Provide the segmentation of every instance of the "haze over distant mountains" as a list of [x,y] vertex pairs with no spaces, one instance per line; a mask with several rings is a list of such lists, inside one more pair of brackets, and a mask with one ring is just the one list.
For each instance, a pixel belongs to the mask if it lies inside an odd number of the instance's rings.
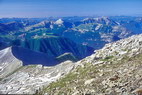
[[[117,17],[76,17],[54,18],[6,18],[0,19],[0,49],[4,49],[4,48],[12,46],[16,46],[28,49],[33,51],[40,52],[45,54],[50,58],[51,58],[58,63],[61,62],[68,60],[76,61],[86,57],[92,54],[94,50],[100,49],[101,48],[107,43],[113,42],[122,39],[126,38],[132,35],[139,34],[142,32],[142,18],[140,17],[131,17],[119,16]],[[45,65],[49,65],[47,61],[47,64],[43,63],[41,64]],[[25,62],[23,63],[27,64],[31,64],[27,62]],[[24,55],[20,57],[24,58]],[[30,63],[34,64],[34,61]],[[24,61],[25,59],[21,60]]]

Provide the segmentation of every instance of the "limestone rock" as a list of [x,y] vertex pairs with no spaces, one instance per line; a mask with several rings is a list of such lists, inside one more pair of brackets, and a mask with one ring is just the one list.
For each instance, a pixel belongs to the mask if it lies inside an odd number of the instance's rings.
[[45,86],[54,81],[55,81],[64,75],[70,72],[75,66],[76,65],[71,62],[71,61],[67,61],[65,62],[53,67],[44,67],[41,65],[33,65],[25,66],[13,74],[5,78],[1,81],[0,82],[0,93],[3,94],[33,94],[37,92],[38,91],[44,87],[42,86]]
[[22,66],[22,62],[14,56],[12,52],[12,48],[10,47],[8,48],[7,48],[3,50],[0,51],[0,78],[4,78],[6,76],[10,74],[20,67]]

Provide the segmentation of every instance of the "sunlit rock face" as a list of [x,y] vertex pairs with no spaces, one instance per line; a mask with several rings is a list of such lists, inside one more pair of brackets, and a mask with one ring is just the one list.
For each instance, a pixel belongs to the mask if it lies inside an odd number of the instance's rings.
[[0,78],[2,78],[8,75],[13,72],[17,69],[22,66],[22,61],[18,59],[13,55],[12,51],[12,47],[8,47],[10,48],[7,48],[3,50],[0,51]]
[[75,67],[76,67],[76,64],[74,64],[70,61],[65,61],[67,62],[64,62],[56,66],[51,67],[47,67],[40,65],[31,65],[25,66],[23,67],[13,74],[5,78],[1,81],[0,82],[0,93],[7,94],[33,94],[37,92],[35,91],[38,91],[43,88],[43,86],[49,85],[49,83],[53,82],[60,78],[64,75],[68,73]]
[[[95,95],[123,95],[140,95],[142,90],[142,88],[141,84],[142,84],[141,78],[142,68],[141,70],[142,64],[142,33],[141,35],[137,35],[112,43],[106,44],[102,49],[95,51],[95,53],[90,56],[89,56],[82,60],[77,62],[77,64],[81,64],[71,72],[64,77],[57,81],[49,85],[43,89],[40,93],[45,94],[45,93],[50,94],[55,94],[62,93],[60,94],[80,95],[84,94]],[[70,92],[67,91],[70,89]]]

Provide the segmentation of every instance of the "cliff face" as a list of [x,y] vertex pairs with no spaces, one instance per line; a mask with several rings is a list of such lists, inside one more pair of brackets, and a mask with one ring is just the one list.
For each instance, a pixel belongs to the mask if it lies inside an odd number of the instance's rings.
[[49,36],[51,37],[44,38],[30,39],[26,40],[22,43],[22,47],[27,48],[32,50],[41,52],[45,53],[49,56],[54,57],[56,57],[68,52],[71,52],[76,58],[81,59],[86,57],[87,56],[91,55],[93,53],[94,49],[90,47],[77,44],[72,41],[68,39],[56,36]]
[[141,83],[142,85],[142,79],[141,75],[142,71],[141,69],[142,65],[142,35],[137,35],[129,38],[105,45],[105,47],[99,50],[95,51],[96,53],[76,63],[81,65],[78,66],[78,67],[68,74],[56,82],[51,83],[51,84],[43,89],[40,93],[57,94],[67,94],[80,95],[84,94],[95,95],[133,95],[133,94],[140,95],[142,94],[142,88]]

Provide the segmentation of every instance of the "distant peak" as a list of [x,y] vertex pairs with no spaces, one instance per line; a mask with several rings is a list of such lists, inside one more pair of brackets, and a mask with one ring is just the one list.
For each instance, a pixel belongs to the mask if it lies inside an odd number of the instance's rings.
[[62,19],[58,19],[55,23],[55,24],[59,24],[59,25],[63,24],[64,21]]

